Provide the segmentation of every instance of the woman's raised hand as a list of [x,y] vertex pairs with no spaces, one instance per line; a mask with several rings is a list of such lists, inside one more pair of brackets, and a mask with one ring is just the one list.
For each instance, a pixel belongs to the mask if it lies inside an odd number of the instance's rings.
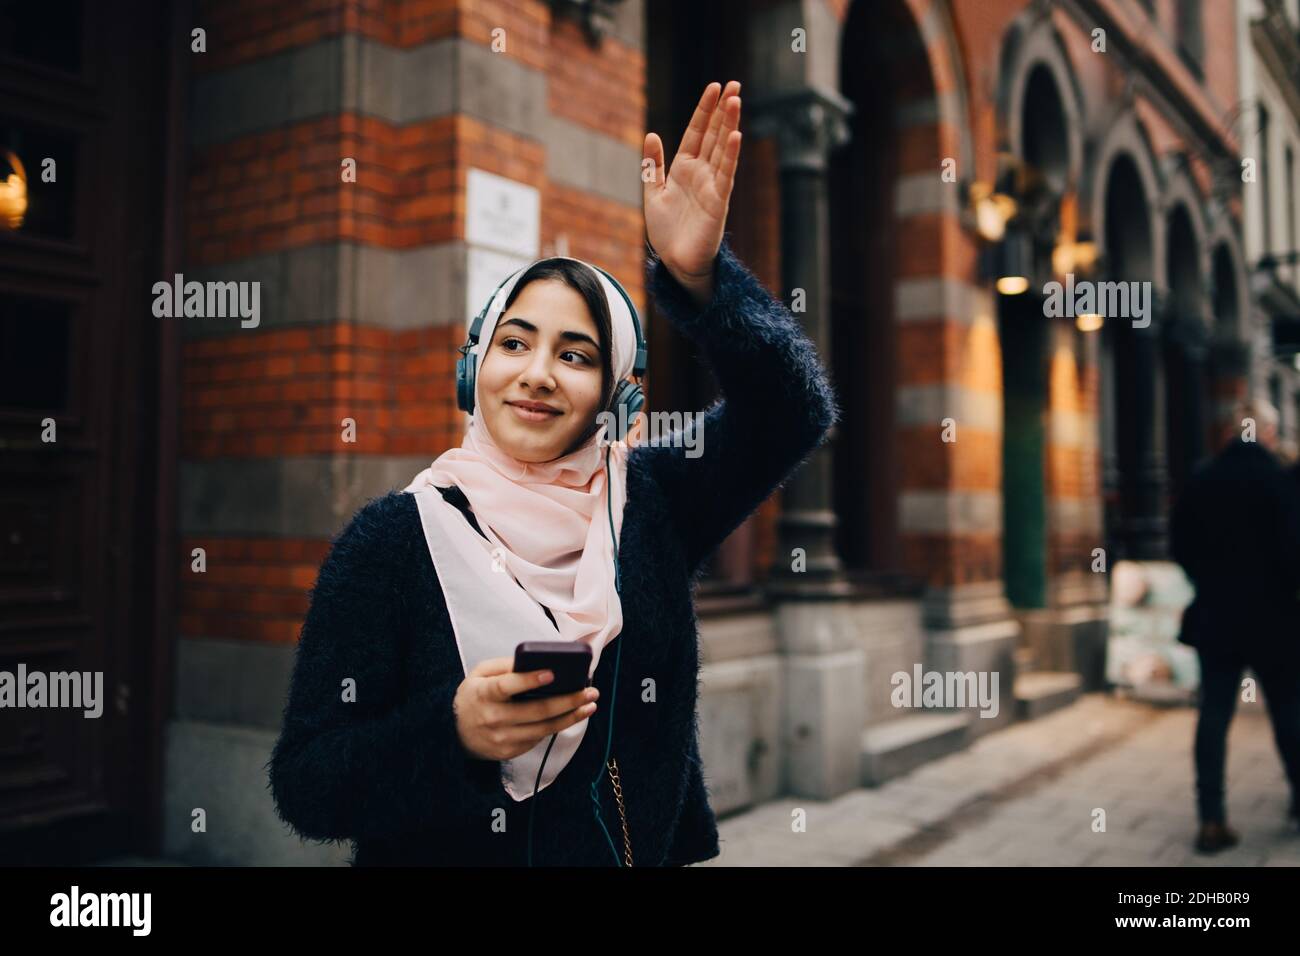
[[473,668],[459,686],[453,704],[458,734],[462,745],[469,754],[480,759],[501,761],[511,759],[529,751],[540,741],[591,716],[596,710],[597,688],[591,687],[563,696],[524,701],[511,701],[512,696],[546,684],[545,671],[513,672],[513,658],[501,657],[483,661]]
[[[709,83],[701,97],[670,168],[665,172],[663,143],[657,134],[648,132],[643,145],[643,194],[644,214],[649,242],[673,277],[704,304],[712,298],[713,264],[721,243],[740,150],[742,135],[738,129],[741,108],[739,81],[730,81],[724,91],[718,83]],[[653,171],[645,161],[653,159]]]

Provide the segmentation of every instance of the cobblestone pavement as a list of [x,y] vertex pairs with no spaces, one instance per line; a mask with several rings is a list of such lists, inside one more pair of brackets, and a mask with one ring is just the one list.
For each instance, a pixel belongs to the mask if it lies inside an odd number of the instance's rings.
[[[866,865],[1021,866],[1299,866],[1300,832],[1286,824],[1289,789],[1262,704],[1240,705],[1229,736],[1227,800],[1229,822],[1242,836],[1238,847],[1207,857],[1192,850],[1196,827],[1192,753],[1196,716],[1194,707],[1162,708],[1102,694],[1087,694],[1067,708],[980,738],[966,750],[930,763],[881,787],[855,790],[829,801],[784,797],[719,821],[722,855],[702,866],[839,866]],[[1095,809],[1105,810],[1105,832],[1094,832]],[[795,809],[806,811],[806,830],[794,831]]]

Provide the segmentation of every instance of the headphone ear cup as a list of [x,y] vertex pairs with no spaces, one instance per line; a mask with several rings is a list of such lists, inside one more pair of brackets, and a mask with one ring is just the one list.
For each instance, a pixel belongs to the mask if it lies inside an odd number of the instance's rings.
[[473,410],[474,400],[476,369],[476,357],[472,353],[462,355],[457,362],[456,369],[457,397],[458,407],[463,411],[472,414]]
[[644,406],[644,394],[640,385],[625,379],[616,387],[611,407],[614,415],[613,440],[620,441],[627,437],[627,432],[634,425],[636,417]]
[[629,390],[627,398],[625,400],[628,406],[628,418],[631,422],[637,415],[641,413],[645,403],[645,397],[642,389],[640,385],[632,382],[628,382]]

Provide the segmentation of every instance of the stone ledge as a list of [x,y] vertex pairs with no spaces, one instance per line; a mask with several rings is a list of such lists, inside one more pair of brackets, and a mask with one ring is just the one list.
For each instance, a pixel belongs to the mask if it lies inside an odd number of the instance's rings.
[[907,773],[923,764],[962,749],[969,743],[967,731],[971,717],[965,713],[937,713],[933,714],[911,714],[878,724],[862,733],[862,781],[864,786],[876,786]]

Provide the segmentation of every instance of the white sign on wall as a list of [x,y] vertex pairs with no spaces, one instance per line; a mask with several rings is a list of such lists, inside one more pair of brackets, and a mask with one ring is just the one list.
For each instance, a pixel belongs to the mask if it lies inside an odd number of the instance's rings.
[[477,169],[468,169],[466,240],[470,245],[494,249],[532,260],[537,258],[540,239],[540,194],[536,188]]

